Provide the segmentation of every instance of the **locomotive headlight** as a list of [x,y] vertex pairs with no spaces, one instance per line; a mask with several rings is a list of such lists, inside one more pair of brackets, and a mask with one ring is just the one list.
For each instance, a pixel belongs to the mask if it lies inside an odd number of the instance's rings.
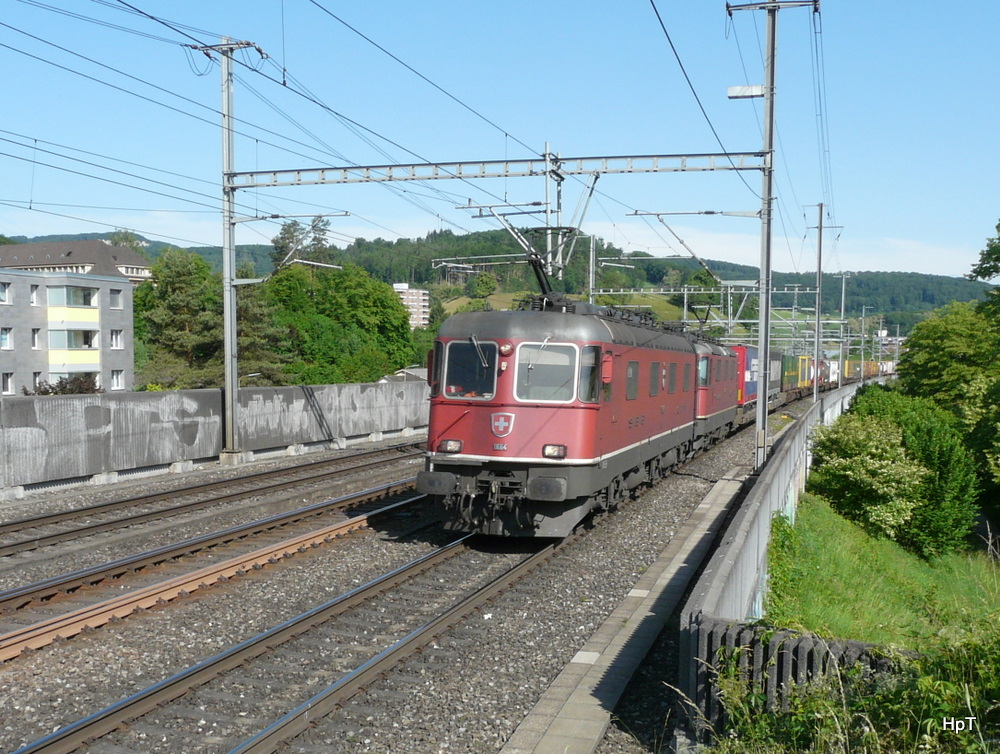
[[438,446],[438,452],[445,453],[456,453],[461,452],[463,445],[461,440],[449,439],[445,439],[440,442]]
[[551,444],[547,444],[543,446],[543,457],[557,459],[565,458],[566,456],[567,449],[565,445]]

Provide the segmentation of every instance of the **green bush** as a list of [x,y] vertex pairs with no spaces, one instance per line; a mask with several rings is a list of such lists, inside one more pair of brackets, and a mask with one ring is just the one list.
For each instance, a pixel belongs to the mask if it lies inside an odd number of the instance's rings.
[[829,500],[837,511],[877,533],[891,538],[925,559],[963,548],[976,520],[978,487],[975,459],[964,443],[955,418],[930,400],[910,397],[880,386],[872,386],[859,393],[849,413],[831,427],[817,429],[814,448],[815,465],[810,487]]
[[809,480],[809,489],[826,498],[837,512],[862,526],[873,535],[886,537],[897,542],[904,526],[909,523],[918,504],[923,480],[928,471],[908,458],[902,446],[902,430],[890,421],[869,417],[864,418],[847,414],[832,425],[818,428],[814,434],[814,467]]

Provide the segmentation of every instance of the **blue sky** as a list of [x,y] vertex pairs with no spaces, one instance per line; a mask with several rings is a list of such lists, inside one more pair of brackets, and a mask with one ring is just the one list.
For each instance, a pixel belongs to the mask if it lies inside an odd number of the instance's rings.
[[[183,247],[221,243],[219,63],[183,45],[218,43],[221,36],[254,42],[269,58],[248,49],[235,73],[235,170],[531,158],[548,148],[564,157],[705,153],[726,151],[755,152],[762,147],[760,101],[726,99],[727,87],[763,82],[764,12],[726,12],[724,2],[655,2],[683,71],[649,1],[513,0],[504,3],[271,0],[152,2],[148,0],[8,0],[0,26],[5,117],[0,120],[0,233],[13,236],[105,231],[120,227]],[[899,270],[958,276],[968,273],[1000,218],[996,179],[1000,155],[994,127],[1000,120],[1000,65],[993,50],[1000,5],[982,0],[939,6],[888,1],[824,0],[819,18],[808,8],[786,8],[778,14],[775,270],[815,270],[817,203],[825,204],[824,270]],[[457,206],[544,201],[542,178],[515,179],[285,188],[239,191],[240,214],[308,215],[346,211],[350,216],[330,218],[333,239],[421,237],[431,230],[475,231],[499,227]],[[759,172],[602,176],[581,228],[621,247],[660,255],[687,254],[674,235],[654,220],[632,212],[757,211],[761,184]],[[695,214],[665,217],[674,233],[701,257],[755,265],[760,261],[758,220]],[[267,243],[277,233],[279,220],[240,223],[238,243]],[[575,213],[584,182],[568,177],[563,190],[564,222]]]

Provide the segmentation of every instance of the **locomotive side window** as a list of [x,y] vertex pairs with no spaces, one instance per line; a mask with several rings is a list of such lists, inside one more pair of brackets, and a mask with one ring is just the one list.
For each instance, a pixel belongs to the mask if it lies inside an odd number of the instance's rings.
[[629,361],[627,365],[626,380],[626,400],[633,400],[638,397],[639,387],[639,361]]
[[586,346],[582,348],[579,376],[579,400],[588,403],[597,403],[599,400],[601,380],[601,369],[600,348],[596,346]]
[[470,341],[454,341],[448,344],[445,371],[445,397],[456,399],[473,399],[484,400],[492,398],[496,390],[497,358],[497,347],[495,343],[488,343],[470,339]]
[[613,382],[612,378],[613,370],[613,352],[607,349],[602,358],[602,381],[604,401],[609,403],[612,399],[612,388]]
[[699,357],[698,366],[698,387],[707,387],[710,383],[710,362],[707,356]]
[[650,384],[649,393],[651,397],[658,395],[661,381],[661,366],[660,362],[652,362],[650,366]]
[[538,344],[523,343],[518,347],[515,388],[515,398],[525,401],[544,401],[567,402],[572,401],[575,395],[576,361],[576,348],[571,345],[554,345],[546,341]]
[[677,387],[677,364],[672,362],[669,366],[668,389],[668,393],[672,394],[676,393]]

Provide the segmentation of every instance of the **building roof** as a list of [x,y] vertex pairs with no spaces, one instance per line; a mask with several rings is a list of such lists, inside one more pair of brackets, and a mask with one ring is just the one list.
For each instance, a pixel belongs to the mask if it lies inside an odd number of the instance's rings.
[[428,369],[420,367],[409,367],[398,370],[393,374],[382,377],[379,381],[380,383],[411,382],[421,381],[426,382],[428,377]]
[[0,267],[39,271],[68,271],[86,274],[127,278],[135,282],[140,282],[150,277],[151,262],[128,247],[113,246],[104,240],[90,240],[0,245]]

